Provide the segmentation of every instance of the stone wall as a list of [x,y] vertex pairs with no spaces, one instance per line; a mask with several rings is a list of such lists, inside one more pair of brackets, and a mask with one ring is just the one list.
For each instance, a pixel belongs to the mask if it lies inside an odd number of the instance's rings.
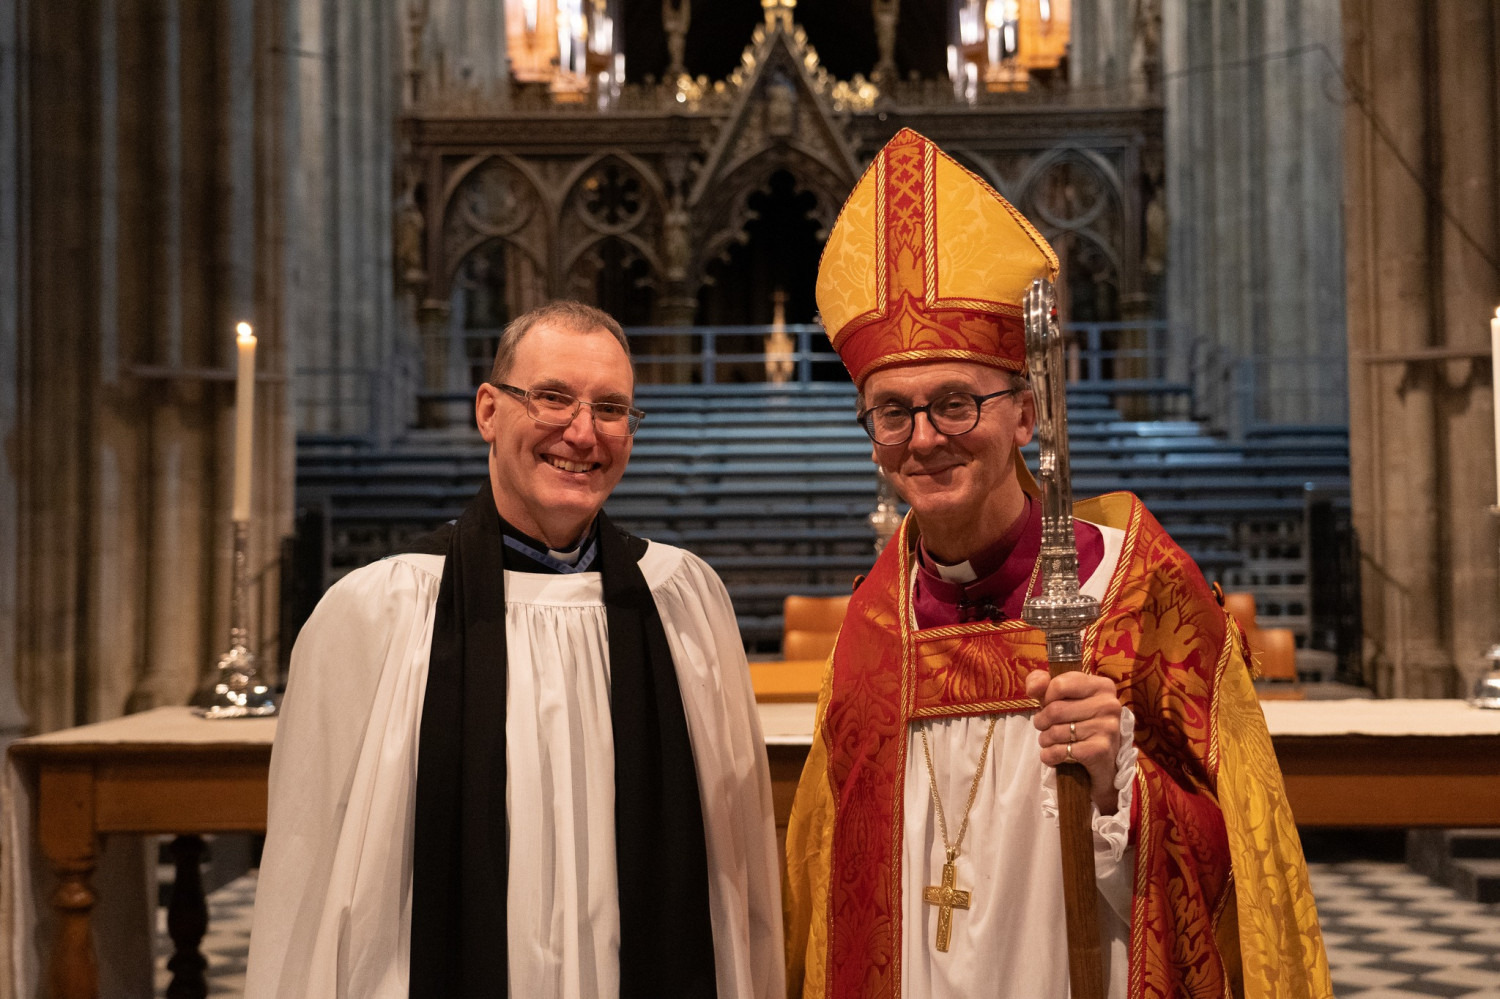
[[[0,555],[15,596],[14,671],[21,702],[34,728],[45,730],[158,704],[184,702],[227,637],[233,326],[242,317],[256,322],[261,341],[254,565],[273,560],[290,498],[291,466],[283,441],[286,378],[279,364],[283,331],[258,309],[256,287],[269,279],[256,257],[256,195],[262,169],[252,125],[264,82],[256,71],[256,22],[250,0],[164,6],[140,0],[20,4],[14,145],[4,149],[17,225],[4,271],[18,293],[0,338],[18,361],[5,389],[16,393],[6,456],[15,491],[15,540]],[[257,635],[275,634],[273,605],[258,623]]]
[[0,744],[20,735],[27,724],[14,688],[19,641],[17,573],[20,540],[18,511],[21,467],[19,460],[19,330],[21,322],[21,237],[19,225],[20,191],[22,184],[18,126],[22,79],[19,67],[19,12],[13,4],[0,13],[0,515],[0,572]]
[[1428,4],[1410,0],[1344,0],[1345,56],[1350,99],[1345,113],[1349,356],[1353,514],[1364,557],[1362,580],[1368,679],[1382,693],[1413,696],[1465,693],[1484,666],[1484,651],[1497,640],[1496,518],[1487,511],[1496,500],[1495,449],[1488,322],[1500,300],[1500,3]]
[[1336,69],[1341,47],[1338,0],[1168,1],[1162,12],[1168,241],[1167,292],[1168,318],[1215,349],[1218,360],[1239,362],[1201,385],[1223,426],[1234,431],[1257,422],[1342,423],[1348,420],[1342,362],[1345,346],[1341,152],[1342,96]]
[[1124,90],[1140,97],[1156,96],[1161,70],[1160,32],[1164,5],[1170,5],[1173,0],[1073,0],[1070,26],[1071,34],[1069,50],[1069,85],[1075,92],[1104,94]]
[[429,0],[425,22],[422,27],[420,54],[423,87],[453,94],[468,94],[477,102],[504,107],[509,102],[510,84],[504,5],[493,0]]
[[[296,367],[358,368],[383,362],[393,326],[390,251],[396,4],[349,5],[332,0],[82,0],[66,3],[22,0],[6,7],[0,30],[0,508],[16,515],[0,517],[0,731],[23,724],[46,730],[188,699],[228,645],[235,321],[249,319],[259,337],[252,537],[251,641],[269,667],[277,660],[278,555],[292,521],[294,429],[291,387]],[[373,402],[366,376],[353,421],[363,429]]]
[[333,0],[282,0],[290,6],[286,164],[292,172],[289,194],[284,201],[285,245],[295,282],[288,299],[292,373],[298,387],[297,430],[362,434],[378,431],[405,390],[390,380],[398,375],[392,225],[398,90],[401,72],[399,12],[407,5],[391,2],[350,4]]

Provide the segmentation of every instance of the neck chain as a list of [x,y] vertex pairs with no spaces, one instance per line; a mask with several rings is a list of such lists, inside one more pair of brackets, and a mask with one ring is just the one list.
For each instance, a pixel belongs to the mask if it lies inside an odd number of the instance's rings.
[[924,901],[939,908],[936,947],[940,952],[948,951],[951,934],[952,910],[956,908],[966,909],[970,908],[971,892],[955,889],[956,870],[955,863],[968,827],[969,819],[998,718],[997,714],[991,718],[973,779],[956,841],[950,843],[943,808],[937,786],[926,727],[919,728],[929,779],[931,794],[946,852],[946,861],[943,867],[941,885],[927,886],[924,891]]

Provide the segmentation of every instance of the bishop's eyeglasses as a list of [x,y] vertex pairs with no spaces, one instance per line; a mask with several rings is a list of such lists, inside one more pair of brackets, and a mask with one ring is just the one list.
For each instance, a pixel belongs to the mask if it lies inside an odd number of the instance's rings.
[[998,398],[1019,393],[1023,388],[1011,388],[982,396],[960,391],[946,393],[922,406],[910,406],[889,402],[868,408],[857,415],[857,420],[875,444],[892,446],[906,443],[913,435],[916,414],[925,413],[934,429],[945,436],[958,436],[972,431],[977,425],[983,403]]
[[524,389],[504,383],[493,383],[499,389],[524,402],[530,417],[537,422],[551,426],[567,426],[571,424],[583,406],[589,406],[595,430],[604,435],[618,437],[633,437],[645,413],[641,410],[619,402],[590,402],[560,391],[551,389]]

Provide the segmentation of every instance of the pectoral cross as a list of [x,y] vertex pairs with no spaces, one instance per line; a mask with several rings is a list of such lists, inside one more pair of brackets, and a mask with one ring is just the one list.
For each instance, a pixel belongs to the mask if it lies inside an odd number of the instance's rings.
[[952,914],[954,908],[968,909],[970,905],[970,892],[954,888],[956,876],[955,863],[956,851],[949,849],[947,853],[947,861],[942,868],[942,881],[940,886],[929,886],[924,889],[924,899],[926,903],[938,906],[939,911],[936,941],[937,951],[948,952],[951,934]]

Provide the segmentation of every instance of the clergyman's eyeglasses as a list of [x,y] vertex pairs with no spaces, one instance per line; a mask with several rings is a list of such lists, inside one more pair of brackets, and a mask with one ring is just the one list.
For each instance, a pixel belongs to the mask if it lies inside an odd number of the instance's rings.
[[589,406],[595,431],[608,436],[633,437],[646,413],[641,410],[619,402],[590,402],[560,391],[549,389],[523,389],[509,384],[493,383],[499,389],[524,402],[531,418],[540,423],[552,426],[566,426],[572,423],[583,406]]
[[876,444],[890,446],[905,444],[913,434],[916,414],[925,413],[934,429],[946,436],[958,436],[972,431],[977,425],[983,403],[998,398],[1019,393],[1023,388],[1011,388],[981,396],[965,392],[949,392],[921,406],[906,406],[898,403],[888,402],[869,408],[858,414],[857,421]]

